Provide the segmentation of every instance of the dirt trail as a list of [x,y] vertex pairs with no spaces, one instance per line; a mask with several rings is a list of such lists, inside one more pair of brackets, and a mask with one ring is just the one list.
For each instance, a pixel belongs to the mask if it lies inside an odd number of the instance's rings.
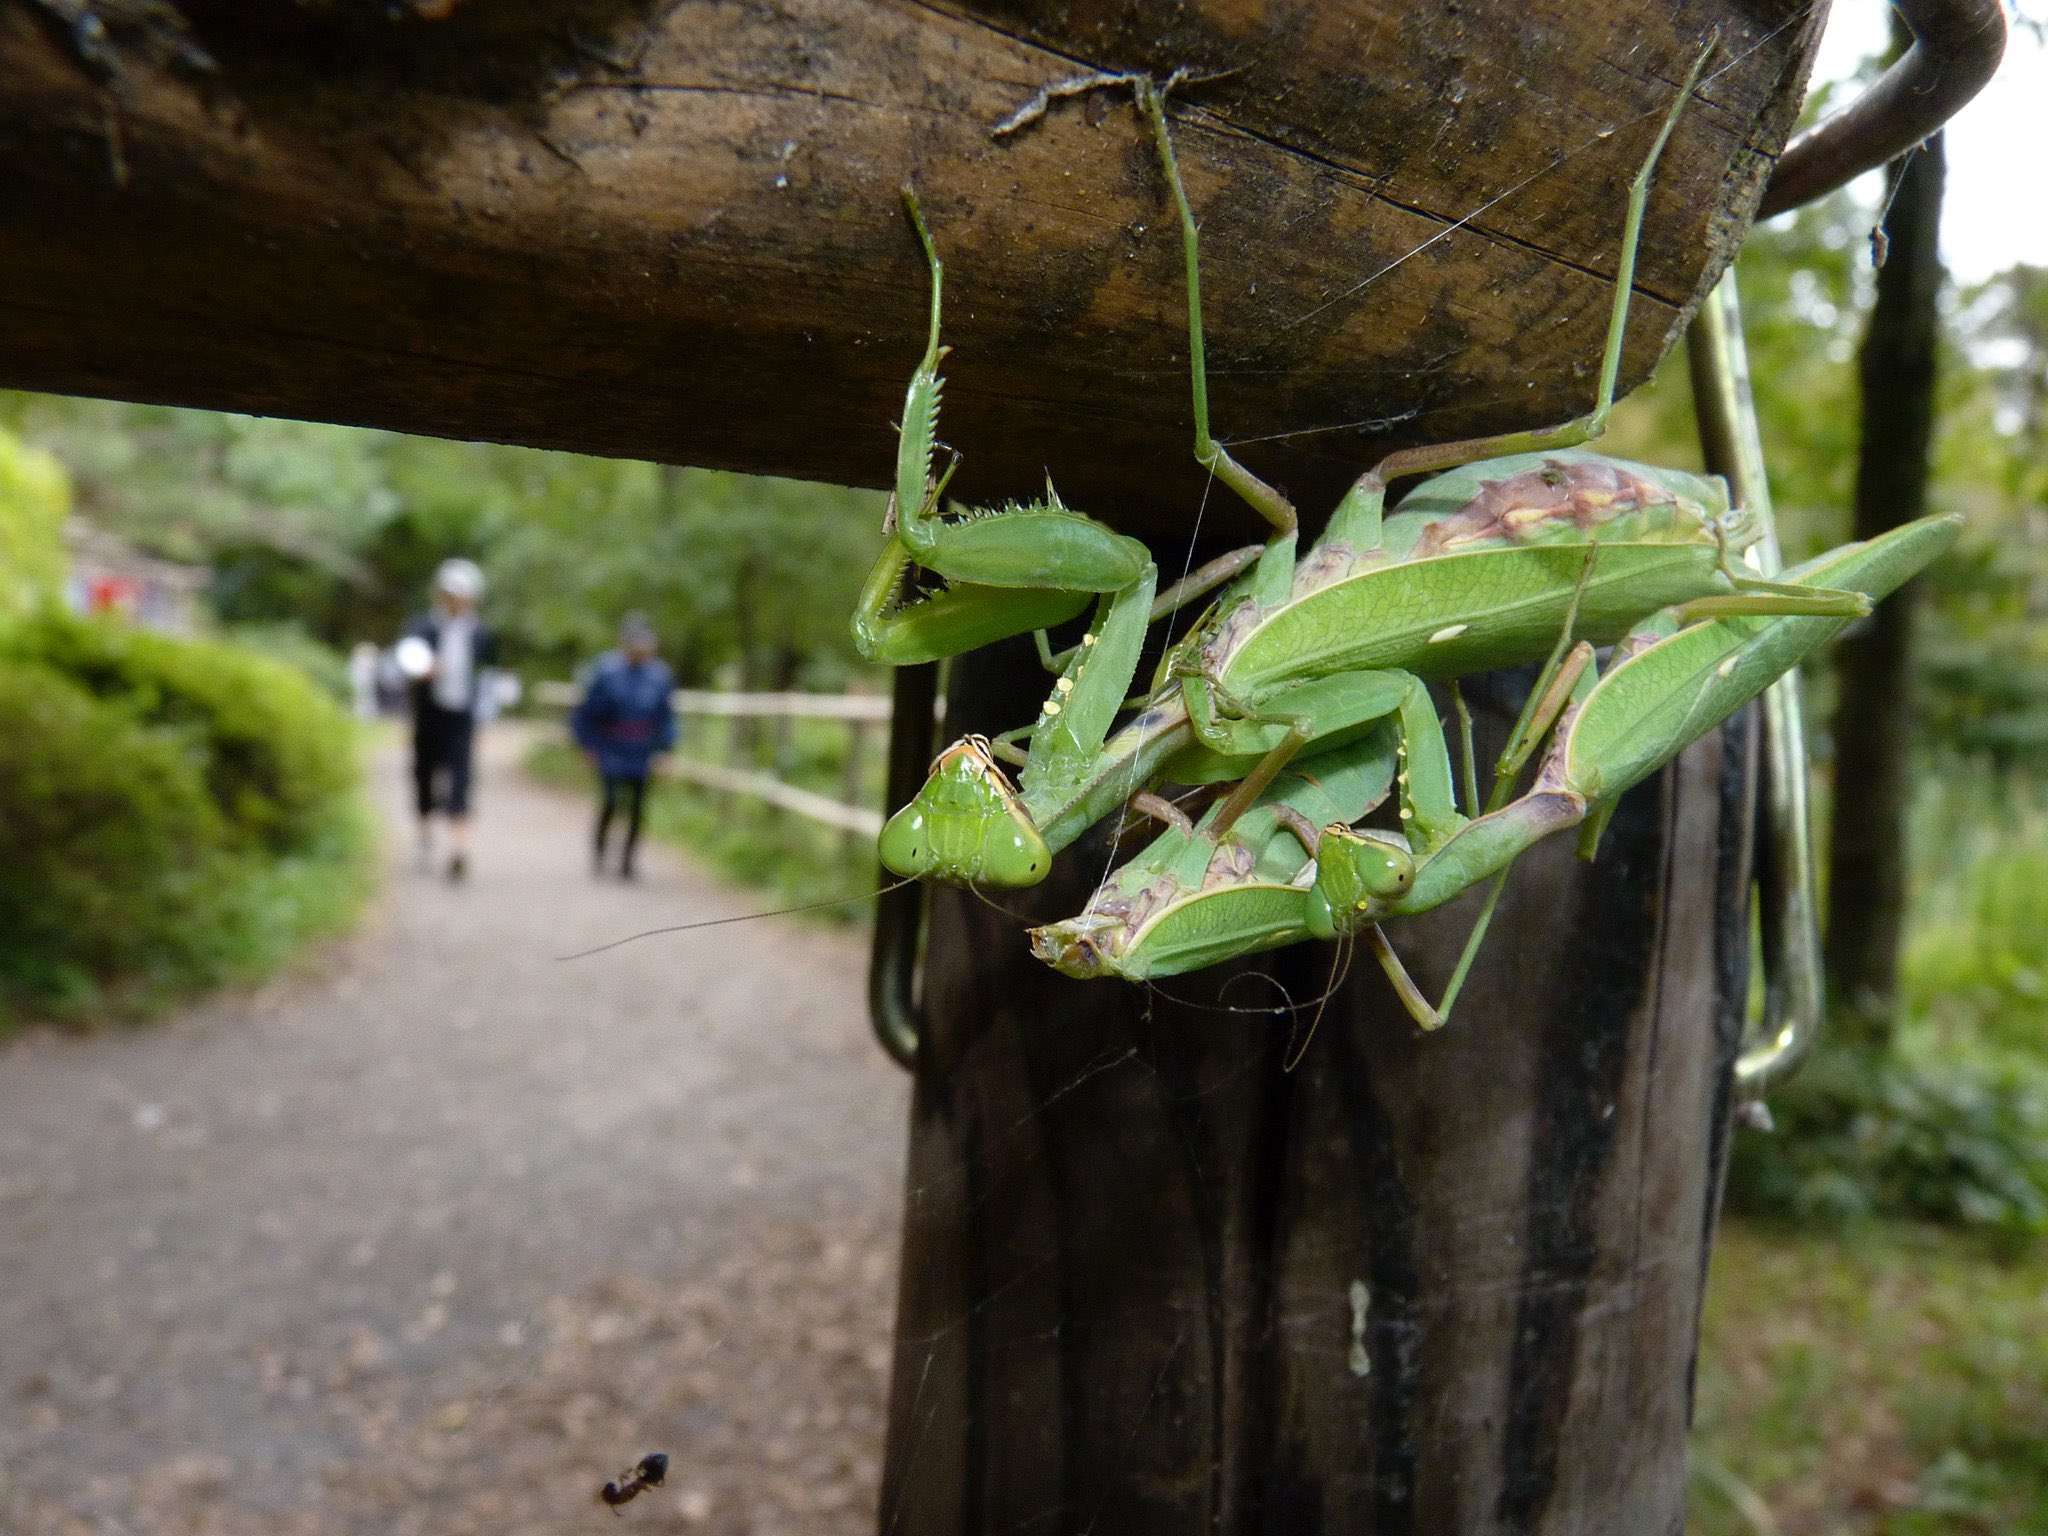
[[[650,848],[637,888],[590,878],[582,804],[523,782],[509,730],[487,744],[474,875],[459,889],[412,869],[408,828],[393,814],[385,896],[365,929],[302,976],[147,1029],[81,1038],[35,1034],[0,1048],[0,1532],[549,1532],[615,1529],[592,1495],[601,1479],[650,1448],[672,1453],[670,1482],[626,1512],[645,1530],[766,1533],[857,1530],[872,1520],[908,1084],[865,1034],[859,937],[776,919],[645,941],[574,963],[552,957],[652,925],[746,912],[757,902]],[[377,755],[379,803],[402,806],[398,751]]]

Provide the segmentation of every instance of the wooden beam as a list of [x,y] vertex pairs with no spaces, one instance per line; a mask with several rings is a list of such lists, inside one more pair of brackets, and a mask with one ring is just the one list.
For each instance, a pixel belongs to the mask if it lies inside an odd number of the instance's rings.
[[1560,420],[1589,402],[1627,180],[1705,33],[1720,27],[1718,61],[1664,160],[1653,199],[1624,378],[1642,377],[1738,242],[1797,106],[1823,9],[1795,0],[1587,6],[1567,0],[1291,0],[914,3],[910,0],[473,0],[441,21],[337,22],[389,8],[167,2],[85,47],[68,0],[0,0],[0,384],[243,410],[871,484],[886,480],[901,389],[922,342],[926,279],[896,189],[918,183],[949,265],[947,438],[967,455],[956,489],[970,495],[1033,490],[1050,468],[1076,505],[1163,531],[1184,526],[1205,489],[1190,457],[1179,253],[1149,149],[1126,102],[1107,95],[1060,105],[1028,132],[995,142],[989,128],[1045,84],[1090,67],[1231,72],[1179,99],[1176,131],[1203,228],[1217,426],[1310,509],[1326,505],[1357,466],[1391,445]]

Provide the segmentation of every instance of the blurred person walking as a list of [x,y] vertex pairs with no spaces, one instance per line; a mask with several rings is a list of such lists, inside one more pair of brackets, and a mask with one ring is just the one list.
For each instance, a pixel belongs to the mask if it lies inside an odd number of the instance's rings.
[[476,614],[485,585],[481,569],[467,558],[444,561],[435,573],[431,609],[409,625],[397,648],[398,663],[410,686],[413,721],[413,761],[421,864],[431,869],[433,857],[433,819],[437,813],[446,817],[449,849],[447,877],[459,884],[468,874],[470,807],[476,725],[492,699],[485,671],[496,661],[496,638]]
[[593,874],[604,873],[608,836],[615,816],[623,816],[624,828],[619,873],[624,880],[636,879],[634,860],[642,824],[646,789],[654,758],[674,747],[676,728],[672,706],[673,674],[657,654],[657,635],[645,616],[632,612],[621,621],[618,648],[597,659],[586,675],[583,693],[570,722],[574,738],[595,766],[602,782],[602,799],[594,830]]

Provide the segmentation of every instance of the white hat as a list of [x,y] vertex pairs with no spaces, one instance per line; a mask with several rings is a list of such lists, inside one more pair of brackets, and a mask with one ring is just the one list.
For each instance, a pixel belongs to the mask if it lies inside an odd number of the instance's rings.
[[442,562],[437,571],[433,583],[435,591],[474,602],[481,598],[485,585],[482,571],[475,562],[462,558],[451,558]]

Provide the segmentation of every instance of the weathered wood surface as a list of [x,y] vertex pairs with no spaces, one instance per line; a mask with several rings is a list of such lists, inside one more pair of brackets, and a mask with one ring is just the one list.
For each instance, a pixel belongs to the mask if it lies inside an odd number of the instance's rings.
[[1182,528],[1204,487],[1189,458],[1179,256],[1148,147],[1122,100],[1069,103],[1016,139],[992,143],[988,128],[1041,86],[1089,67],[1233,71],[1182,98],[1177,132],[1204,233],[1218,427],[1309,508],[1326,505],[1358,465],[1390,445],[1559,420],[1589,403],[1627,181],[1702,38],[1718,26],[1722,52],[1664,160],[1652,204],[1624,379],[1640,379],[1734,249],[1792,119],[1825,6],[1793,0],[1577,5],[1564,0],[1193,0],[975,0],[469,0],[441,22],[343,24],[386,8],[175,0],[190,32],[118,27],[88,48],[59,19],[94,9],[82,0],[0,0],[0,384],[310,417],[870,484],[886,479],[903,383],[922,342],[925,278],[896,195],[906,177],[922,187],[949,264],[947,437],[966,452],[962,494],[1035,490],[1049,465],[1072,500],[1115,519]]
[[[1443,1536],[1677,1536],[1682,1527],[1693,1362],[1748,952],[1749,754],[1741,722],[1624,799],[1595,866],[1576,862],[1570,838],[1554,839],[1520,865],[1452,1025],[1424,1036],[1405,1018],[1370,959],[1359,960],[1289,1075],[1290,1028],[1240,1009],[1271,1005],[1271,974],[1301,1003],[1324,991],[1332,954],[1312,946],[1146,990],[1061,979],[1027,957],[1017,924],[966,894],[943,894],[934,913],[910,1146],[902,1288],[880,1530],[906,1536],[1008,1531]],[[1428,990],[1438,990],[1474,914],[1467,901],[1399,928],[1396,943]],[[1075,909],[1102,860],[1082,848],[1061,886],[1009,903],[1044,917]],[[955,710],[983,709],[1012,673],[977,658],[954,688]]]

